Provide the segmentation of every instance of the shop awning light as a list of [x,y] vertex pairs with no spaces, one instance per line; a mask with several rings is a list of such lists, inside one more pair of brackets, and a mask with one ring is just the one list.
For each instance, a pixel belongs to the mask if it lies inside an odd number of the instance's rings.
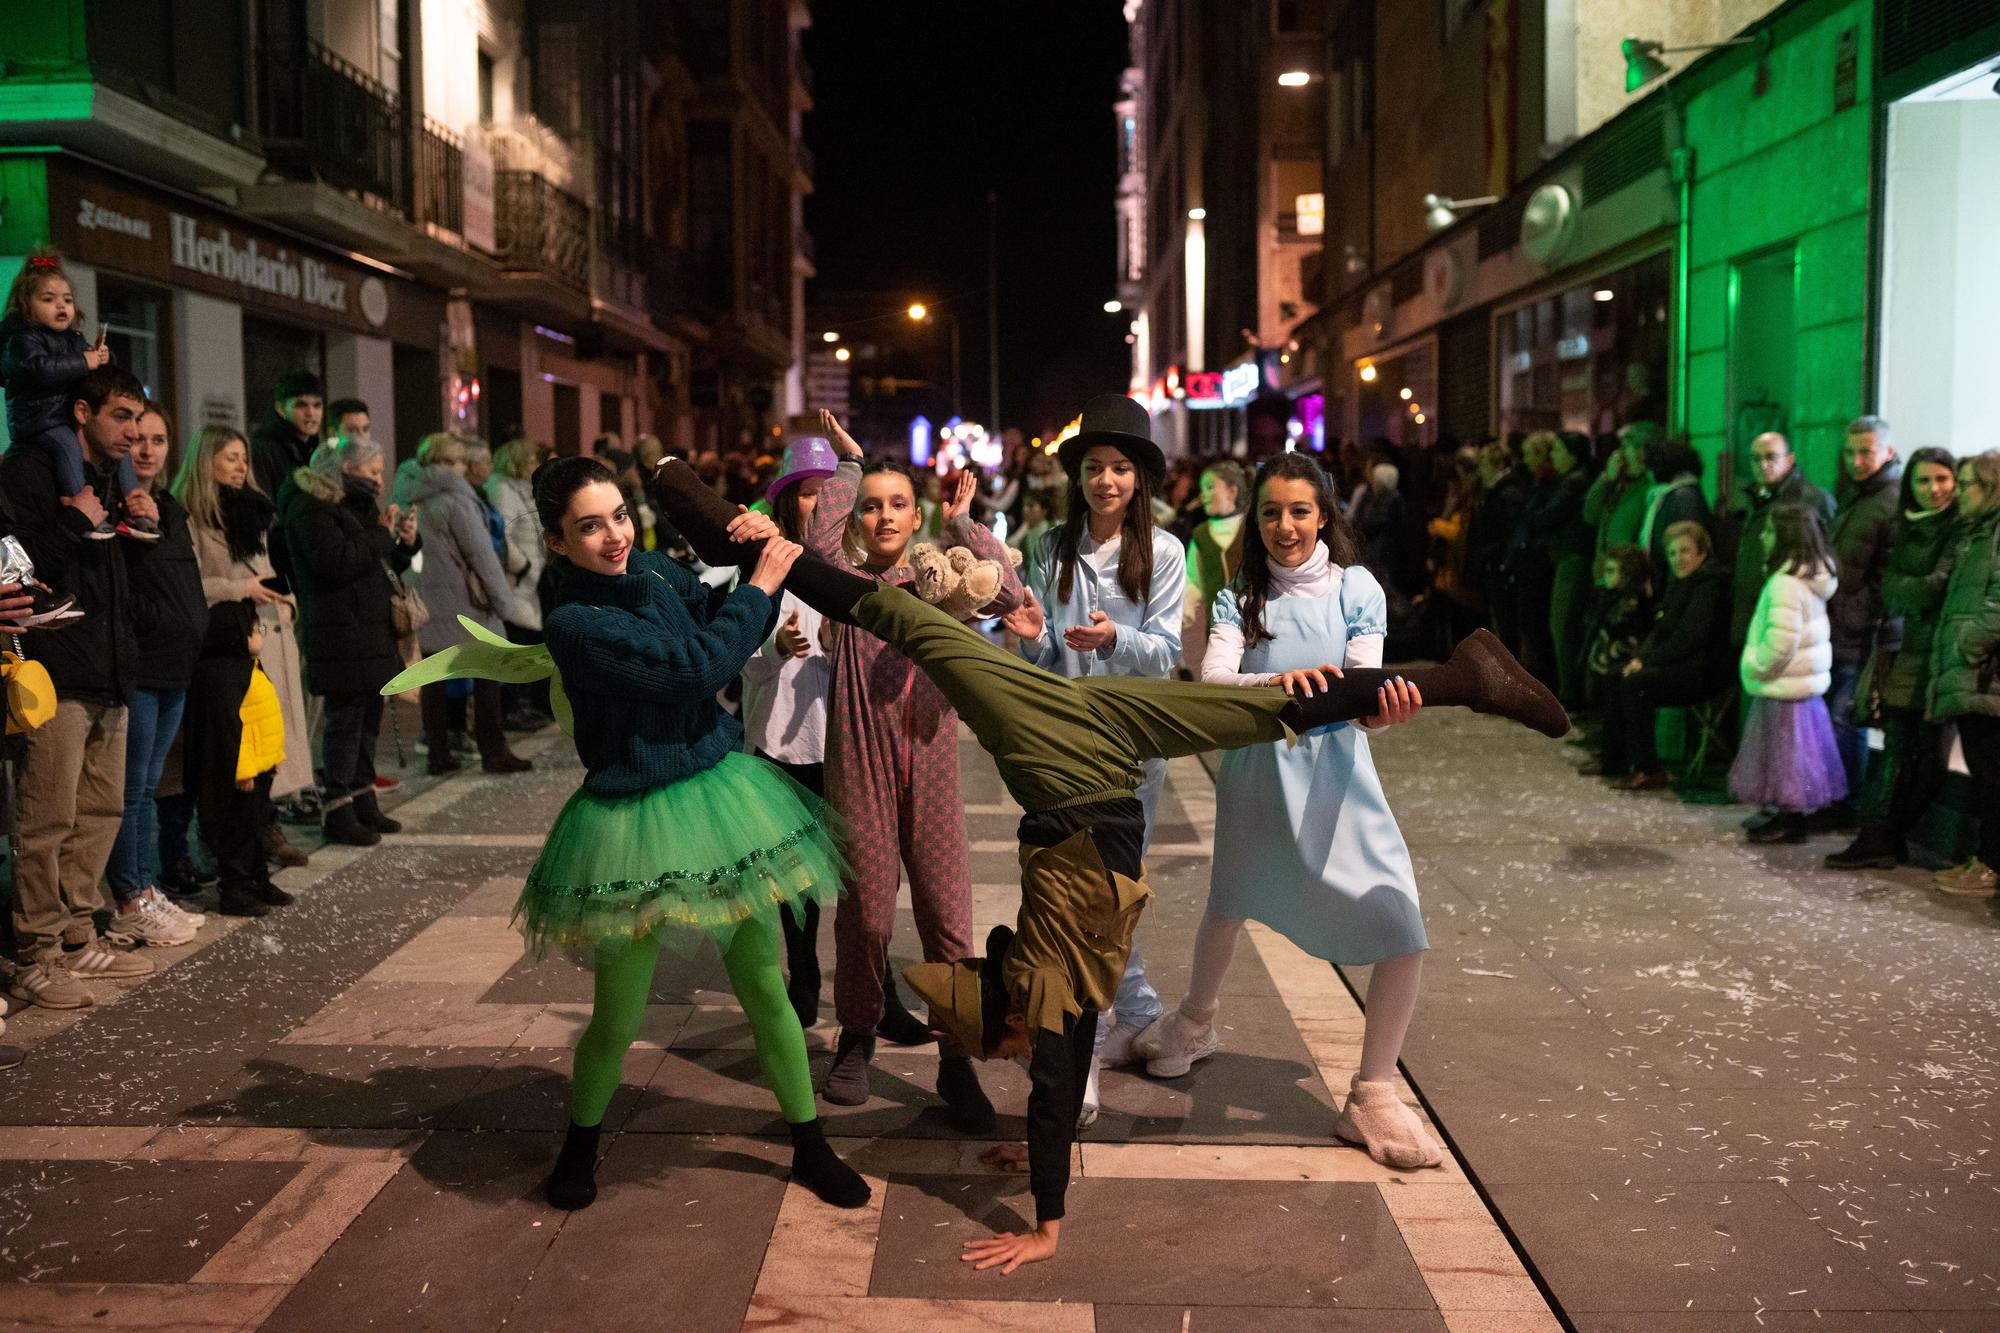
[[1359,377],[1363,382],[1370,383],[1374,382],[1378,376],[1378,372],[1374,364],[1364,364],[1359,369]]
[[839,342],[840,336],[837,332],[831,331],[827,331],[822,334],[823,342],[831,344]]
[[836,360],[844,363],[850,360],[851,356],[850,350],[845,347],[840,347],[835,350],[834,355]]
[[1204,220],[1206,216],[1206,210],[1202,207],[1195,207],[1188,210],[1187,216],[1190,220],[1199,221]]
[[1104,302],[1102,308],[1105,313],[1119,313],[1124,309],[1123,304],[1120,300],[1112,299]]
[[1757,44],[1769,46],[1769,30],[1759,37],[1740,37],[1721,42],[1669,47],[1658,41],[1628,37],[1620,45],[1626,68],[1625,90],[1628,94],[1636,92],[1647,84],[1670,73],[1669,67],[1659,57],[1666,54],[1714,50],[1732,46]]
[[1598,302],[1602,303],[1609,302],[1615,299],[1615,292],[1610,289],[1598,289],[1593,292],[1593,299]]
[[1455,199],[1427,193],[1423,199],[1427,230],[1440,231],[1458,222],[1458,210],[1471,207],[1484,206],[1498,202],[1498,196],[1485,196],[1463,199]]
[[1310,84],[1312,77],[1308,71],[1300,70],[1289,70],[1280,73],[1277,77],[1277,82],[1281,87],[1292,88],[1304,87]]

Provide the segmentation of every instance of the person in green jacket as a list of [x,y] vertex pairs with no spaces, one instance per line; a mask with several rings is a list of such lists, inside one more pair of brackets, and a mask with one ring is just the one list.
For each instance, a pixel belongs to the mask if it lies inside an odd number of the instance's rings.
[[1961,527],[1931,649],[1931,670],[1926,717],[1956,724],[1973,792],[1989,794],[1980,823],[1978,854],[1953,870],[1938,872],[1933,881],[1941,891],[1959,896],[1993,897],[2000,879],[2000,815],[1994,815],[1990,794],[2000,783],[2000,451],[1990,451],[1958,462],[1957,489]]
[[1645,456],[1649,445],[1662,436],[1661,428],[1652,421],[1635,421],[1618,432],[1619,447],[1586,492],[1583,519],[1596,527],[1595,554],[1601,558],[1613,547],[1639,544],[1639,535],[1645,519],[1649,480]]

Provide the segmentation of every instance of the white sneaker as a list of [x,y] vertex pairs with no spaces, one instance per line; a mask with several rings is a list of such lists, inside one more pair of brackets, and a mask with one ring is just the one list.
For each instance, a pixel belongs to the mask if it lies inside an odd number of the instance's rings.
[[1139,1058],[1135,1050],[1135,1043],[1140,1034],[1148,1029],[1136,1025],[1119,1022],[1112,1027],[1098,1050],[1098,1064],[1106,1068],[1116,1068],[1137,1063]]
[[1161,1020],[1167,1025],[1161,1037],[1160,1054],[1147,1061],[1146,1070],[1149,1075],[1160,1078],[1175,1078],[1187,1074],[1194,1063],[1215,1053],[1220,1044],[1212,1021],[1198,1026],[1185,1019],[1176,1011]]
[[1163,1043],[1168,1032],[1170,1021],[1178,1011],[1169,1009],[1133,1038],[1131,1050],[1134,1060],[1142,1062],[1156,1058],[1162,1053]]
[[198,930],[207,923],[206,913],[187,911],[157,888],[153,887],[146,892],[178,918],[182,920],[192,929]]
[[115,949],[101,937],[93,939],[77,951],[65,951],[62,964],[72,976],[84,979],[130,979],[151,975],[155,970],[153,963],[132,952]]
[[195,938],[196,929],[187,923],[165,898],[154,891],[148,891],[133,900],[133,910],[117,912],[112,919],[117,930],[131,936],[141,944],[162,947],[173,947],[189,943]]

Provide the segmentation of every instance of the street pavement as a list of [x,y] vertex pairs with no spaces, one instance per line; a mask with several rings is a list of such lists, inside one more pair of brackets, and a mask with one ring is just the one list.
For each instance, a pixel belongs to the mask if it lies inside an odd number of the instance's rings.
[[[409,782],[395,811],[410,830],[371,850],[327,849],[282,879],[302,902],[255,924],[217,919],[153,977],[78,1015],[14,1014],[9,1031],[32,1052],[0,1089],[0,1328],[396,1329],[575,1328],[1178,1331],[1374,1329],[1494,1333],[1554,1329],[1985,1329],[2000,1326],[1992,1145],[1994,922],[1983,906],[1938,902],[1912,873],[1843,879],[1815,869],[1825,847],[1744,848],[1734,811],[1610,793],[1574,774],[1576,752],[1497,722],[1438,711],[1376,743],[1387,788],[1416,854],[1433,948],[1405,1068],[1456,1157],[1431,1172],[1391,1172],[1332,1140],[1333,1110],[1358,1058],[1366,969],[1340,974],[1253,926],[1225,986],[1221,1053],[1173,1083],[1108,1073],[1104,1114],[1079,1145],[1061,1254],[1003,1279],[957,1262],[963,1240],[1033,1218],[1023,1179],[993,1174],[939,1114],[933,1048],[881,1048],[870,1104],[825,1110],[830,1136],[875,1184],[870,1207],[841,1213],[786,1182],[782,1131],[714,952],[663,956],[648,1016],[608,1119],[599,1203],[567,1217],[537,1197],[564,1120],[569,1051],[588,1016],[589,976],[569,960],[526,956],[506,916],[549,821],[580,775],[559,734],[527,741],[535,774]],[[1207,767],[1176,762],[1149,868],[1157,895],[1140,934],[1164,999],[1178,1000],[1207,882],[1215,803]],[[978,932],[1013,915],[1015,810],[983,755],[963,744]],[[980,1067],[1009,1134],[1020,1133],[1026,1076],[1005,1063]],[[832,1036],[830,990],[811,1043],[820,1069]],[[904,959],[916,940],[906,904],[897,930]]]

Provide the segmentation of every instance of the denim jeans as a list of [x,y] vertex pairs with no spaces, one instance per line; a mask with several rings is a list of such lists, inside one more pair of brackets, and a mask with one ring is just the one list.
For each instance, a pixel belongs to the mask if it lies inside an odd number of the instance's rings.
[[1851,799],[1858,800],[1865,784],[1866,750],[1861,728],[1854,721],[1854,707],[1858,685],[1864,667],[1864,663],[1834,661],[1831,670],[1831,685],[1825,697],[1825,702],[1831,718],[1835,742],[1846,777]]
[[167,757],[179,730],[186,699],[185,690],[136,689],[128,700],[122,819],[105,874],[119,904],[136,898],[150,886],[149,867],[157,844],[159,824],[155,796]]
[[374,763],[376,745],[384,708],[383,696],[372,692],[328,695],[325,700],[323,750],[325,798],[329,807],[364,790],[372,790],[376,773]]

